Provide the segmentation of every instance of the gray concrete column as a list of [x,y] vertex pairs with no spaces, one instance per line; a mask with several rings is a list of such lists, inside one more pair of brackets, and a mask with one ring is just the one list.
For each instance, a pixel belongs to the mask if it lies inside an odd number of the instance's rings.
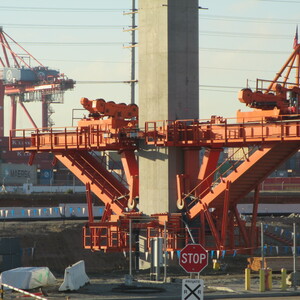
[[[139,124],[142,129],[146,121],[185,119],[199,118],[199,88],[198,27],[198,0],[139,0]],[[140,193],[140,210],[147,214],[176,211],[176,174],[183,172],[183,155],[182,150],[174,148],[163,149],[143,145],[139,155]]]

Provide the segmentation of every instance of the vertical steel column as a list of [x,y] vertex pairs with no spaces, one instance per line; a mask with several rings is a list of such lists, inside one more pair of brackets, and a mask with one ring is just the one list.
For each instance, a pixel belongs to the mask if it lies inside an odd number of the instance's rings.
[[220,154],[223,150],[224,149],[207,149],[205,152],[201,166],[198,176],[198,178],[202,183],[197,192],[198,195],[206,191],[202,196],[203,198],[204,194],[208,193],[210,189],[208,189],[213,181],[214,175],[219,158]]
[[292,283],[295,291],[297,290],[297,286],[296,273],[296,258],[297,254],[296,249],[297,251],[296,246],[297,237],[296,234],[296,223],[293,223],[293,277],[293,281]]
[[234,214],[239,227],[239,229],[241,233],[243,238],[246,245],[246,247],[248,247],[250,246],[249,242],[249,238],[247,234],[246,227],[245,229],[245,224],[243,222],[240,217],[239,212],[236,205],[235,205],[233,209]]
[[229,230],[229,244],[232,250],[233,248],[234,250],[235,245],[234,232],[235,234],[234,229],[234,216],[232,210],[231,213],[230,218],[229,223],[230,221]]
[[11,136],[14,137],[16,136],[16,131],[15,133],[16,125],[17,109],[16,101],[15,96],[10,96],[11,100],[11,113],[10,126]]
[[201,210],[200,215],[201,230],[200,235],[200,242],[204,247],[205,245],[205,215],[203,210]]
[[43,94],[42,97],[42,127],[43,129],[48,127],[49,124],[48,123],[49,119],[48,121],[48,107],[49,105],[47,101],[47,96]]
[[210,228],[212,234],[215,240],[217,249],[219,250],[221,245],[220,236],[218,231],[214,223],[211,213],[210,213],[206,204],[203,204],[204,212]]
[[3,84],[3,81],[0,80],[0,137],[3,137],[4,135],[4,100],[5,88]]
[[90,183],[86,183],[86,197],[88,208],[88,215],[89,223],[93,223],[94,222],[93,209],[92,199],[91,192]]
[[199,154],[199,150],[191,149],[184,149],[184,172],[188,177],[190,185],[193,189],[199,182],[198,176],[199,170],[199,162],[200,159]]
[[226,243],[226,235],[228,228],[228,217],[229,209],[230,191],[230,187],[231,183],[232,182],[228,181],[226,183],[226,188],[224,197],[223,210],[222,222],[221,231],[221,246],[225,247]]
[[135,198],[139,196],[139,179],[138,175],[139,173],[137,160],[135,155],[134,150],[126,150],[121,153],[121,160],[129,187],[130,195],[129,193],[128,207],[131,209],[135,208],[136,204]]
[[254,196],[254,200],[252,214],[251,228],[250,235],[251,243],[253,246],[255,239],[256,229],[257,215],[258,211],[259,195],[259,188],[258,185],[255,189]]
[[261,223],[261,259],[262,257],[261,264],[261,269],[264,269],[265,267],[264,249],[264,236],[263,223]]

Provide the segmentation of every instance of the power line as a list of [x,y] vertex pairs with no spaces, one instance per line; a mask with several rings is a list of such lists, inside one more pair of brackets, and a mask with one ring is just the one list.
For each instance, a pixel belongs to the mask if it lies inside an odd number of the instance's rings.
[[93,29],[122,29],[127,26],[125,25],[97,25],[89,24],[91,25],[65,24],[15,24],[9,23],[3,24],[4,23],[0,24],[5,27],[22,28],[28,28],[43,29],[47,28],[48,29],[72,29],[76,30],[81,29],[85,30],[88,29],[88,30]]
[[88,13],[103,12],[107,13],[116,12],[121,12],[127,9],[123,8],[125,9],[117,9],[109,8],[105,9],[101,8],[73,8],[69,7],[65,8],[51,7],[28,7],[8,6],[0,6],[1,11],[2,10],[15,11],[22,11],[39,12],[43,11],[50,12],[79,13],[88,12]]
[[269,23],[288,24],[297,24],[299,21],[299,19],[289,19],[269,18],[265,18],[243,17],[230,16],[218,15],[201,15],[200,21],[203,20],[231,21],[238,22],[246,22],[265,23]]
[[[121,84],[125,83],[127,84],[133,82],[130,80],[117,81],[115,80],[110,81],[94,80],[80,80],[76,81],[76,84]],[[237,86],[233,86],[215,85],[210,85],[204,84],[206,85],[200,84],[199,87],[202,88],[214,88],[231,89],[235,89],[239,90],[243,88],[244,87]]]
[[122,45],[127,44],[127,42],[47,42],[44,41],[40,42],[18,42],[21,44],[35,46],[77,46],[103,46]]
[[44,61],[62,62],[71,63],[102,63],[123,64],[130,64],[130,62],[128,61],[111,61],[93,60],[79,60],[61,59],[53,59],[43,58],[39,58],[39,60]]
[[200,48],[200,51],[219,52],[230,52],[248,54],[277,54],[275,55],[283,54],[287,54],[289,53],[285,51],[281,51],[263,50],[245,49],[236,49],[218,48]]
[[275,2],[281,3],[279,2],[285,3],[289,3],[300,4],[300,3],[299,1],[285,0],[260,0],[258,1],[267,2],[272,2],[277,3]]
[[[76,30],[80,29],[84,30],[97,29],[122,29],[126,27],[126,25],[95,25],[89,24],[91,25],[65,24],[14,24],[6,23],[1,25],[6,27],[21,28],[25,28],[46,29],[44,28],[51,29],[61,29]],[[275,39],[291,39],[291,35],[267,34],[252,33],[238,32],[234,32],[212,31],[200,31],[200,35],[211,36],[233,37],[244,38],[252,38]]]
[[[35,46],[90,46],[108,46],[121,45],[128,44],[128,42],[49,42],[42,41],[38,42],[20,42],[20,44]],[[284,51],[267,50],[245,49],[239,49],[217,48],[199,48],[200,51],[219,52],[231,52],[235,53],[252,54],[274,54],[278,55],[283,54],[288,54],[288,52]]]
[[200,92],[202,91],[217,92],[228,93],[237,94],[237,91],[233,91],[223,90],[207,89],[201,89]]
[[84,81],[76,81],[76,84],[122,84],[127,83],[125,84],[131,83],[131,80],[123,81],[100,81],[102,80],[98,81],[93,80],[89,81],[88,80]]
[[231,89],[242,89],[241,87],[235,86],[231,86],[215,85],[201,85],[200,83],[199,87],[208,88],[224,88],[228,89],[226,88]]
[[292,35],[288,35],[270,34],[266,34],[252,33],[234,32],[230,32],[212,31],[200,31],[200,35],[215,36],[220,36],[225,37],[223,36],[229,37],[248,38],[254,38],[273,39],[291,39]]
[[235,71],[242,72],[240,71],[253,72],[266,72],[275,74],[277,72],[273,71],[267,70],[262,70],[256,69],[258,70],[252,69],[246,69],[234,68],[230,68],[214,67],[201,66],[198,68],[203,69],[213,69],[220,70],[231,71]]

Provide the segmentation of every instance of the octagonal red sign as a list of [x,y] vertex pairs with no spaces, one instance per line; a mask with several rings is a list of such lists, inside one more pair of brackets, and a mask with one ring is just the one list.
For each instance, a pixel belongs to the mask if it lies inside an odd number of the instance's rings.
[[198,244],[188,244],[182,250],[181,249],[179,262],[181,266],[186,272],[191,273],[198,273],[200,272],[207,266],[208,262],[208,254],[206,250],[202,245]]

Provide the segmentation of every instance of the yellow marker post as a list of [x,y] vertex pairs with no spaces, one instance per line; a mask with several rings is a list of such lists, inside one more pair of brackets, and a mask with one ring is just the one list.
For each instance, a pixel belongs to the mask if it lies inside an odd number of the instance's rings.
[[268,270],[268,286],[269,290],[272,290],[272,269],[268,268],[267,272]]
[[287,272],[285,268],[282,268],[281,271],[281,289],[282,291],[286,291],[287,287],[286,282]]
[[245,271],[245,290],[250,290],[251,286],[251,281],[250,272],[250,268],[246,268]]
[[261,292],[265,292],[265,269],[260,269],[259,272],[259,291]]
[[213,270],[219,271],[220,269],[220,264],[218,260],[217,259],[213,259]]

